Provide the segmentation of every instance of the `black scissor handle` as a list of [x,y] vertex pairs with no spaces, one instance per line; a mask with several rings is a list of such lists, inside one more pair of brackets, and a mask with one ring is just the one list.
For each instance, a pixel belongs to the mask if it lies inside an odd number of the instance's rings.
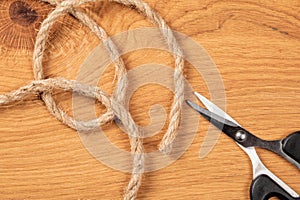
[[300,131],[296,131],[298,132],[295,132],[286,137],[282,142],[282,148],[285,153],[293,159],[299,163],[300,163]]
[[256,140],[254,146],[270,150],[286,159],[288,161],[293,164],[300,170],[300,130],[289,135],[285,138],[281,140],[268,141],[259,139]]
[[250,190],[250,194],[251,200],[267,200],[271,198],[272,197],[276,197],[280,199],[281,200],[300,200],[300,199],[298,196],[297,198],[293,197],[289,194],[280,186],[268,176],[266,175],[261,175],[257,177],[252,181],[252,182]]

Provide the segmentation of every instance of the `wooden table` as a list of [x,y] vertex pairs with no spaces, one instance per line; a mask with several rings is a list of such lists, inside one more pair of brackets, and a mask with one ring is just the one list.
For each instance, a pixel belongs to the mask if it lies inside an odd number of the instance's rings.
[[[300,15],[300,2],[297,0],[283,1],[260,0],[213,1],[175,0],[167,1],[147,0],[150,6],[158,12],[174,30],[185,34],[203,46],[208,52],[218,67],[225,86],[227,111],[245,127],[260,137],[270,140],[283,138],[288,134],[299,129],[300,109]],[[41,100],[34,96],[29,99],[0,109],[0,199],[120,199],[130,178],[130,174],[111,169],[94,158],[84,147],[77,133],[58,121],[49,113]],[[173,164],[160,170],[144,174],[143,182],[138,195],[140,199],[249,199],[249,188],[252,177],[252,171],[249,159],[228,137],[222,134],[212,152],[203,159],[199,159],[198,154],[209,124],[204,120],[200,120],[199,129],[191,145],[183,155]],[[31,0],[19,0],[26,3],[16,3],[12,0],[0,1],[1,58],[0,67],[0,93],[8,92],[29,83],[33,79],[32,66],[32,54],[35,36],[41,21],[53,7],[49,5]],[[74,79],[78,70],[88,55],[99,43],[98,38],[71,16],[61,18],[52,31],[44,60],[44,64],[46,77],[64,77],[68,79]],[[85,5],[87,12],[112,35],[125,31],[154,26],[136,11],[114,3],[108,2]],[[136,123],[143,126],[150,123],[148,112],[150,105],[161,104],[169,113],[173,96],[172,92],[163,87],[153,84],[149,84],[137,90],[132,97],[130,103],[130,111]],[[278,156],[263,150],[257,150],[265,165],[300,194],[300,175],[297,169]],[[162,51],[145,49],[122,56],[129,71],[139,65],[154,62],[173,67],[174,62],[171,55]],[[194,89],[209,97],[208,89],[200,75],[196,73],[192,65],[186,62],[185,73],[187,79]],[[105,126],[107,137],[116,145],[129,151],[128,137],[112,123]],[[114,90],[114,69],[111,65],[105,72],[98,85],[110,94]],[[72,113],[72,93],[57,91],[54,98],[65,111]],[[160,133],[144,141],[146,151],[154,151],[166,130],[166,125]],[[104,108],[99,106],[96,111],[103,114]],[[26,11],[26,6],[34,9]]]

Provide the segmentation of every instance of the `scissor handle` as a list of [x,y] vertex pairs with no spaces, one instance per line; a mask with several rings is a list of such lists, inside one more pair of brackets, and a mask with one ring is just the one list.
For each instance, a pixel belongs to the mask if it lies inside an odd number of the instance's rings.
[[259,147],[267,149],[281,156],[291,163],[294,164],[300,171],[300,130],[289,135],[285,138],[281,140],[268,141],[257,138],[253,145]]
[[300,164],[300,131],[298,131],[291,134],[284,139],[282,141],[282,148],[285,153]]
[[268,176],[266,175],[259,175],[261,176],[256,177],[252,182],[250,190],[250,194],[251,200],[267,200],[271,198],[272,197],[276,197],[280,199],[281,200],[300,200],[300,197],[293,197],[289,194],[280,186]]

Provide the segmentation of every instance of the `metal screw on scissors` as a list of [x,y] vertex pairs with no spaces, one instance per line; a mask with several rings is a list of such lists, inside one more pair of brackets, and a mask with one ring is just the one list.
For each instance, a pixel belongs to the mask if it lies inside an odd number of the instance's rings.
[[281,140],[268,141],[260,139],[243,128],[232,118],[226,113],[210,101],[203,96],[196,92],[194,93],[207,109],[207,110],[188,100],[186,100],[187,104],[199,113],[206,119],[215,126],[235,141],[241,149],[245,151],[251,160],[253,168],[253,179],[250,190],[250,196],[251,200],[266,200],[272,197],[277,197],[282,200],[300,200],[300,196],[292,189],[280,179],[265,167],[261,160],[259,158],[256,152],[255,147],[263,148],[272,151],[281,156],[294,165],[300,170],[300,131],[293,133]]

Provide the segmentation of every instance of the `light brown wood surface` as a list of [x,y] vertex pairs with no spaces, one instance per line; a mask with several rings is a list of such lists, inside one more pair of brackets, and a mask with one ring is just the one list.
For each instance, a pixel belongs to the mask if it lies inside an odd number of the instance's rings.
[[[300,108],[300,2],[296,0],[237,0],[233,1],[211,0],[200,1],[188,0],[172,0],[168,1],[149,0],[145,1],[160,14],[173,29],[187,35],[203,46],[208,52],[218,67],[224,83],[226,93],[227,111],[245,127],[260,137],[269,140],[282,138],[294,131],[299,130]],[[0,109],[0,199],[120,199],[131,175],[107,167],[90,155],[81,142],[77,132],[65,126],[50,115],[43,103],[38,96]],[[143,182],[138,195],[138,199],[230,199],[234,200],[249,199],[249,189],[252,178],[251,164],[246,154],[225,135],[221,135],[213,151],[205,158],[200,160],[198,154],[209,124],[202,119],[199,128],[192,144],[183,155],[172,165],[157,171],[144,174]],[[8,92],[28,83],[33,79],[32,66],[32,53],[35,35],[42,20],[52,8],[50,5],[30,0],[19,0],[27,3],[36,13],[37,19],[30,15],[8,12],[14,0],[1,0],[0,5],[0,72],[0,93]],[[99,42],[95,35],[69,15],[59,21],[53,28],[44,60],[46,77],[62,77],[74,79],[79,68],[90,52]],[[133,9],[107,2],[86,5],[85,9],[95,20],[105,28],[109,35],[114,35],[120,32],[153,25]],[[148,105],[160,104],[169,112],[171,105],[172,93],[165,88],[149,84],[136,91],[130,100],[130,112],[139,125],[149,124]],[[300,194],[300,175],[297,169],[278,156],[266,151],[257,150],[265,165]],[[154,62],[172,66],[174,62],[170,54],[156,50],[142,50],[127,54],[122,57],[128,70],[142,64]],[[186,63],[185,76],[194,89],[209,97],[207,87],[201,77],[190,64]],[[129,140],[113,123],[105,126],[107,136],[114,144],[129,151]],[[114,67],[110,67],[101,78],[99,86],[110,93],[114,90]],[[65,111],[72,113],[71,94],[58,91],[54,97]],[[154,151],[166,130],[167,125],[159,134],[145,140],[146,151]],[[97,112],[104,113],[104,109],[99,107]],[[18,17],[12,18],[12,13]]]

